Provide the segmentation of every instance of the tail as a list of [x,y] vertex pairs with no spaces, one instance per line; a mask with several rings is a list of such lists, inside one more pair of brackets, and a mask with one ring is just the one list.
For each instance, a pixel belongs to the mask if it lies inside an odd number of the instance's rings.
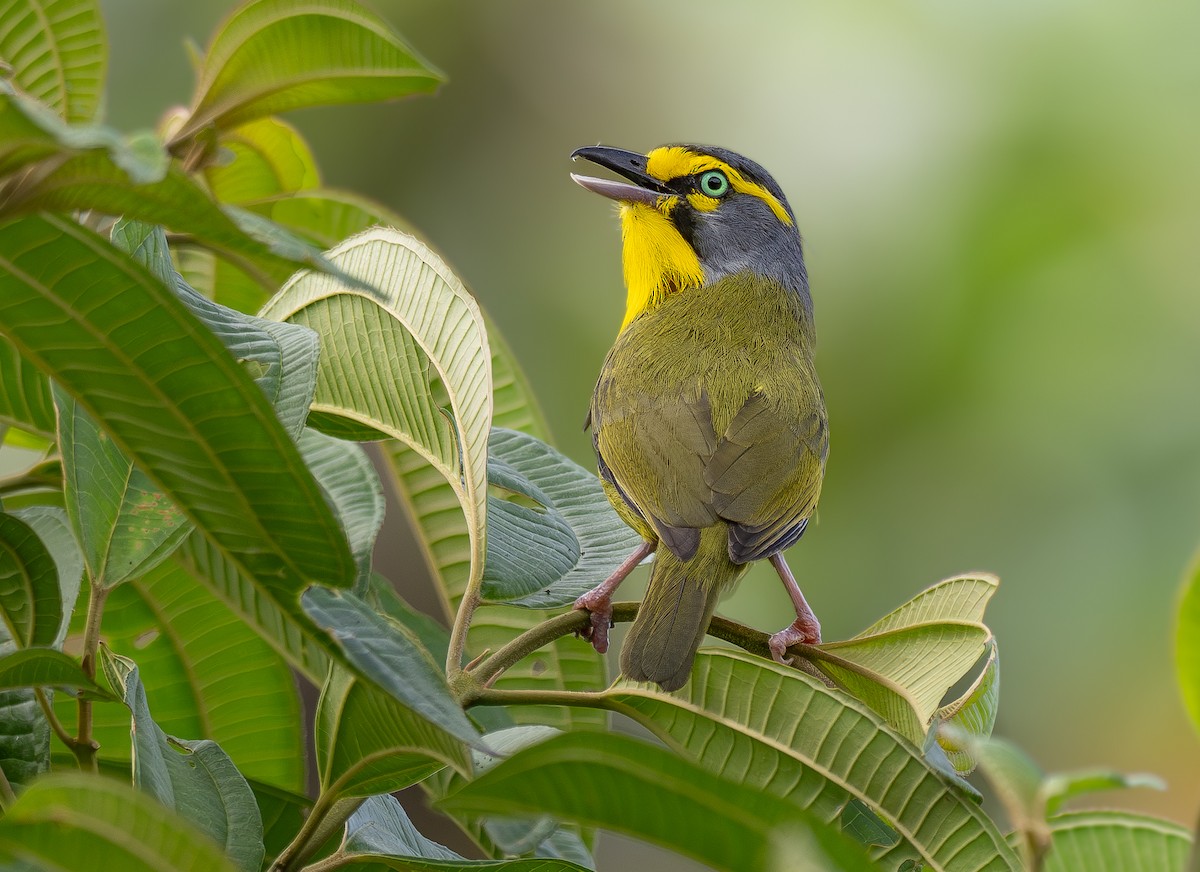
[[747,567],[732,563],[728,555],[726,529],[720,525],[701,531],[699,549],[692,558],[683,562],[661,541],[656,551],[650,582],[637,616],[624,641],[621,654],[621,671],[630,680],[657,682],[664,690],[672,691],[682,687],[688,680],[695,654],[703,639],[719,598],[742,574]]

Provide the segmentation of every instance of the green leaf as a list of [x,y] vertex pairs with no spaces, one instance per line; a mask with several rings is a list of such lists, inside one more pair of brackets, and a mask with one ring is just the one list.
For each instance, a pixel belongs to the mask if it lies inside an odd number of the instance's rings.
[[441,870],[452,872],[475,870],[482,872],[573,872],[587,868],[568,862],[540,859],[505,860],[493,862],[468,861],[443,846],[426,838],[415,829],[399,802],[393,796],[377,796],[366,800],[348,821],[343,851],[347,854],[348,865],[343,868],[360,872],[383,870],[412,870],[418,872]]
[[1182,698],[1194,728],[1200,731],[1200,555],[1198,555],[1186,575],[1180,596],[1175,629],[1175,660],[1176,674]]
[[0,860],[12,862],[22,861],[38,869],[70,870],[81,869],[119,869],[123,872],[237,872],[235,868],[209,839],[193,827],[184,817],[164,807],[153,798],[115,780],[77,773],[52,775],[29,785],[0,821]]
[[1042,855],[1049,843],[1050,835],[1046,824],[1044,811],[1038,795],[1043,776],[1041,769],[1025,752],[1007,740],[993,738],[976,742],[969,737],[952,733],[956,741],[967,746],[972,752],[1006,814],[1010,826],[1014,831],[1011,837],[1020,849],[1024,867],[1033,867],[1036,859]]
[[[472,573],[482,574],[487,487],[487,439],[491,420],[492,400],[487,336],[477,304],[440,258],[416,238],[388,229],[378,227],[350,239],[328,253],[329,260],[339,268],[383,292],[378,299],[348,288],[327,275],[313,272],[296,275],[263,309],[263,316],[307,325],[321,335],[321,354],[313,412],[347,419],[352,423],[402,440],[423,455],[449,482],[465,514],[471,537]],[[448,418],[438,406],[429,379],[434,373],[445,390],[453,413]]]
[[43,687],[60,688],[82,691],[91,698],[111,698],[110,694],[99,686],[85,674],[77,661],[59,651],[49,648],[27,648],[0,658],[0,689]]
[[778,828],[772,835],[772,854],[771,869],[796,872],[879,872],[880,867],[872,863],[866,854],[847,845],[823,845],[818,834],[810,824],[791,823]]
[[17,426],[44,436],[53,436],[55,429],[55,413],[48,380],[44,374],[23,359],[12,345],[0,338],[0,423]]
[[999,582],[989,574],[949,578],[926,590],[848,641],[824,644],[811,660],[822,673],[879,712],[889,723],[918,746],[924,746],[929,723],[940,713],[939,705],[950,689],[975,667],[992,639],[991,632],[981,621],[987,603]]
[[307,329],[254,317],[220,305],[201,296],[183,282],[174,269],[165,235],[161,228],[136,221],[121,220],[113,227],[112,238],[117,248],[130,254],[168,288],[172,288],[186,307],[216,335],[235,358],[244,363],[270,402],[289,435],[296,439],[302,430],[315,389],[317,358],[319,351],[317,336]]
[[981,624],[943,621],[891,629],[869,636],[821,645],[821,659],[814,659],[819,670],[884,716],[886,720],[915,744],[922,744],[929,723],[946,692],[978,662],[991,638],[991,632]]
[[281,194],[243,204],[246,208],[287,227],[323,249],[331,248],[348,237],[376,225],[383,225],[417,235],[408,223],[390,208],[355,193],[329,188],[321,188]]
[[[486,817],[461,813],[453,816],[458,824],[491,856],[501,856],[527,854],[535,851],[559,830],[559,823],[548,815],[538,815],[528,818],[518,818],[490,816]],[[489,732],[485,737],[490,752],[472,751],[473,768],[476,775],[490,770],[504,758],[561,733],[555,728],[539,725],[522,725]],[[441,782],[433,792],[434,796],[444,796],[461,788],[465,779],[456,775],[446,778],[443,772]]]
[[443,846],[424,837],[415,827],[397,799],[389,795],[369,797],[347,821],[344,848],[347,853],[375,854],[443,860],[462,860],[461,856]]
[[[1,214],[9,218],[43,211],[66,212],[91,210],[161,225],[237,264],[260,284],[273,290],[299,266],[330,270],[318,249],[266,218],[231,205],[221,208],[197,182],[172,164],[157,142],[144,138],[123,139],[104,128],[82,130],[74,128],[48,133],[24,116],[11,95],[4,94],[0,82],[0,174],[12,172],[35,161],[50,158],[34,182],[8,186]],[[50,116],[49,126],[62,125]]]
[[[597,477],[536,438],[514,431],[494,428],[489,443],[489,455],[523,476],[549,500],[548,505],[566,521],[582,555],[573,561],[570,569],[537,592],[509,603],[529,608],[553,608],[568,604],[606,578],[642,543],[641,538],[618,517],[609,502]],[[503,548],[513,556],[529,552],[520,543],[501,534],[499,544],[489,537],[488,548],[497,551]]]
[[[570,526],[547,496],[528,480],[493,455],[488,464],[489,482],[493,492],[503,489],[513,497],[508,499],[488,493],[488,532],[481,593],[485,599],[493,601],[515,600],[548,587],[567,573],[580,561],[580,544]],[[537,503],[536,508],[516,502],[520,498]]]
[[[943,723],[976,739],[986,739],[991,736],[998,711],[1000,678],[999,673],[998,648],[994,640],[990,644],[984,665],[975,679],[958,698],[938,709],[935,715],[935,722]],[[957,743],[947,736],[946,731],[938,729],[937,740],[955,770],[963,776],[973,771],[977,763],[966,743]]]
[[[471,563],[470,544],[465,520],[457,505],[453,489],[420,454],[395,439],[380,446],[394,489],[404,503],[429,568],[442,595],[445,620],[452,620],[466,585]],[[494,687],[547,690],[594,690],[608,683],[603,659],[591,647],[571,638],[561,638],[511,667],[496,681]],[[520,431],[546,441],[550,437],[544,419],[511,350],[485,315],[492,358],[494,425]],[[475,655],[501,647],[515,636],[554,615],[546,610],[524,610],[485,604],[477,610],[468,635],[468,651]],[[601,728],[607,721],[602,710],[554,706],[531,706],[512,709],[513,718],[520,723],[537,723],[569,728]]]
[[57,506],[43,505],[32,505],[25,508],[15,509],[10,513],[30,526],[47,547],[56,566],[62,610],[62,616],[58,630],[50,646],[61,650],[79,593],[83,568],[82,556],[65,511]]
[[316,187],[320,180],[315,160],[307,143],[295,128],[277,118],[262,118],[230,130],[218,140],[224,152],[220,161],[205,167],[204,173],[215,199],[226,203],[245,204],[279,194],[287,194],[303,189]]
[[982,622],[986,606],[998,588],[999,579],[987,572],[947,578],[929,587],[854,637],[856,639],[872,636],[894,629],[944,621]]
[[722,870],[738,872],[771,868],[768,847],[775,828],[797,823],[808,828],[823,850],[835,856],[847,852],[853,857],[857,849],[844,836],[816,820],[789,801],[725,779],[653,745],[615,734],[576,733],[559,736],[518,753],[437,803],[448,810],[498,814],[545,813],[646,839]]
[[[0,175],[12,173],[46,157],[56,156],[60,159],[89,153],[108,167],[113,179],[124,184],[143,185],[162,181],[168,171],[169,157],[162,145],[152,133],[144,132],[124,135],[112,128],[96,124],[72,125],[43,104],[15,91],[7,81],[0,81]],[[24,180],[9,186],[6,210],[41,191],[43,178],[56,175],[58,164],[46,168],[47,172],[32,186]]]
[[316,753],[322,789],[340,798],[372,795],[398,790],[422,780],[447,765],[465,773],[470,772],[470,760],[466,747],[451,733],[344,669],[334,666],[323,689],[316,716]]
[[[50,763],[50,730],[32,689],[22,688],[8,691],[0,691],[0,749],[0,769],[11,784],[22,785],[31,781],[48,768]],[[6,663],[19,652],[4,623],[0,623],[0,664]]]
[[[171,735],[215,740],[249,779],[300,794],[305,788],[304,735],[300,704],[290,668],[268,644],[174,559],[111,592],[105,607],[102,636],[109,651],[135,660],[158,726]],[[128,713],[121,706],[93,706],[94,731],[102,761],[129,763],[131,756]],[[60,719],[70,722],[74,717],[72,700],[55,700]],[[80,609],[72,628],[81,634],[85,617]],[[253,701],[252,717],[247,708],[247,700]]]
[[97,114],[101,105],[107,61],[107,46],[98,4],[93,0],[7,0],[0,8],[0,56],[10,67],[13,81],[21,90],[44,103],[70,122],[91,121]]
[[291,665],[315,684],[319,684],[328,669],[330,655],[324,634],[309,622],[296,619],[249,576],[198,532],[189,536],[174,556],[195,582],[207,588]]
[[1050,820],[1052,838],[1051,849],[1045,860],[1042,872],[1173,872],[1183,872],[1192,843],[1191,833],[1176,823],[1127,812],[1109,811],[1089,811],[1061,815]]
[[227,130],[253,119],[302,107],[387,100],[434,90],[442,77],[412,51],[382,19],[350,0],[306,2],[299,0],[256,0],[240,7],[217,31],[200,67],[190,118],[175,137],[178,143],[209,126]]
[[1074,797],[1090,793],[1132,788],[1147,788],[1161,791],[1166,789],[1166,783],[1159,777],[1146,773],[1127,774],[1106,770],[1093,770],[1078,772],[1052,774],[1044,780],[1039,791],[1039,796],[1043,803],[1047,815],[1056,814],[1061,808],[1062,804]]
[[[116,443],[279,608],[307,626],[297,595],[313,578],[332,586],[351,586],[357,571],[342,531],[323,495],[265,397],[213,333],[200,324],[169,289],[90,232],[69,221],[50,215],[8,223],[0,231],[0,327],[23,355],[51,375],[87,409]],[[41,325],[55,323],[53,342],[47,338]]]
[[[879,852],[875,861],[898,866],[908,858],[924,863],[929,871],[1013,870],[1018,860],[990,820],[968,796],[931,766],[918,750],[861,703],[803,673],[739,651],[706,648],[697,657],[690,683],[672,696],[647,685],[620,683],[603,694],[611,709],[630,716],[712,773],[733,778],[746,787],[792,799],[821,821],[834,822],[850,799],[858,799],[902,836],[899,845]],[[890,785],[887,791],[878,791],[878,784]]]
[[166,807],[177,812],[211,837],[243,872],[257,872],[264,857],[262,821],[251,788],[224,751],[213,741],[185,741],[165,734],[153,719],[136,666],[132,660],[102,649],[101,663],[109,683],[121,693],[132,715],[133,759],[133,783],[154,797]]
[[900,835],[859,799],[853,798],[848,802],[839,815],[841,829],[861,844],[869,846],[876,845],[889,848],[895,846],[900,840]]
[[321,484],[337,513],[358,566],[359,587],[366,589],[370,576],[372,555],[376,537],[383,521],[385,508],[382,486],[370,460],[358,445],[330,437],[311,429],[306,429],[299,440],[299,446],[306,463]]
[[452,695],[443,674],[413,634],[378,614],[366,603],[353,595],[312,586],[302,597],[303,606],[316,624],[326,629],[333,641],[359,673],[417,715],[464,742],[481,747],[478,733]]
[[59,445],[62,453],[66,504],[93,584],[101,588],[111,588],[152,568],[170,555],[192,528],[182,512],[132,463],[69,394],[56,386],[54,392],[59,414]]
[[57,567],[44,543],[29,525],[13,514],[0,512],[0,614],[8,637],[20,648],[53,645],[63,616],[62,599]]

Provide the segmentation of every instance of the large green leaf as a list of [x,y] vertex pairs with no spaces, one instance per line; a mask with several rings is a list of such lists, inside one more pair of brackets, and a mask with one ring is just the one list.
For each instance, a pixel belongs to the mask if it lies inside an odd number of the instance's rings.
[[646,839],[695,858],[717,869],[744,872],[771,869],[770,847],[773,833],[792,824],[807,827],[825,853],[862,868],[863,854],[847,837],[817,820],[789,800],[726,779],[658,747],[620,735],[585,732],[566,734],[519,752],[438,803],[452,810],[500,814],[546,813]]
[[14,425],[50,438],[55,432],[55,413],[48,380],[44,374],[23,359],[9,342],[0,338],[0,424]]
[[[950,689],[979,666],[980,659],[992,641],[991,631],[981,622],[984,610],[999,581],[989,574],[953,577],[930,587],[850,640],[824,644],[811,654],[812,662],[821,672],[873,708],[915,745],[924,745],[930,723],[938,716],[948,717],[939,707]],[[998,684],[992,683],[993,696],[982,695],[978,700],[975,720],[980,730],[994,722],[994,705],[989,719],[985,706],[998,700]],[[957,758],[968,772],[971,766],[969,756],[961,753]]]
[[1197,556],[1185,578],[1178,608],[1175,632],[1175,666],[1180,692],[1194,728],[1200,731],[1200,556]]
[[1193,840],[1188,830],[1172,822],[1127,812],[1111,811],[1087,811],[1061,815],[1050,820],[1051,848],[1044,861],[1043,872],[1183,872]]
[[[439,257],[419,240],[395,230],[377,227],[352,238],[328,252],[329,261],[345,272],[381,291],[379,298],[348,288],[329,275],[313,272],[296,275],[263,309],[263,316],[307,325],[320,335],[322,349],[312,424],[343,420],[353,431],[362,429],[398,438],[419,452],[449,482],[467,518],[471,541],[471,570],[478,579],[482,575],[487,487],[487,441],[492,415],[492,390],[487,337],[478,305]],[[445,391],[453,414],[447,417],[437,405],[429,378],[436,377]],[[348,432],[339,424],[335,436]]]
[[403,704],[406,709],[463,742],[482,747],[478,733],[452,695],[443,672],[413,634],[401,626],[380,615],[363,600],[356,596],[313,586],[302,597],[303,606],[316,624],[326,629],[335,644],[342,650],[345,660],[372,683]]
[[[254,580],[279,608],[306,625],[297,596],[312,578],[331,586],[351,586],[356,574],[355,562],[333,512],[263,393],[210,331],[201,324],[169,289],[95,235],[67,220],[41,215],[0,226],[0,328],[26,357],[52,376],[84,406],[119,445],[241,571]],[[52,339],[41,327],[55,324]]]
[[166,807],[176,811],[212,838],[243,872],[257,872],[264,856],[262,820],[253,793],[226,753],[212,740],[189,741],[166,735],[154,720],[134,661],[104,649],[100,658],[108,682],[121,694],[132,716],[131,729],[133,744],[133,783],[154,797]]
[[90,121],[99,111],[103,91],[107,52],[103,23],[96,0],[3,0],[0,4],[0,56],[9,67],[14,83],[23,91],[44,103],[70,122]]
[[[516,431],[494,428],[489,445],[490,457],[508,466],[540,491],[550,507],[564,519],[578,546],[569,570],[540,589],[510,603],[524,607],[546,609],[567,605],[605,579],[642,543],[642,539],[615,514],[597,477],[534,437]],[[498,536],[495,542],[489,529],[489,558],[502,547],[513,559],[524,556],[537,560],[537,551],[510,537]]]
[[382,19],[350,0],[256,0],[240,7],[217,31],[201,64],[190,118],[174,138],[177,142],[190,138],[206,127],[231,128],[256,118],[307,106],[380,101],[434,90],[442,77],[414,53]]
[[[440,258],[418,239],[388,228],[375,228],[350,239],[328,252],[328,259],[345,272],[382,291],[379,298],[346,287],[330,276],[305,272],[293,278],[263,309],[263,316],[303,324],[320,334],[322,351],[313,411],[405,441],[424,455],[454,487],[472,528],[481,529],[485,518],[487,441],[492,405],[487,335],[477,304]],[[439,409],[429,378],[437,377],[446,391],[453,415],[449,418]],[[426,374],[425,360],[434,371]]]
[[[466,523],[451,487],[422,456],[396,439],[382,444],[382,453],[394,487],[407,510],[428,565],[442,596],[445,619],[452,620],[465,589],[472,562]],[[607,682],[604,661],[591,647],[572,638],[561,638],[510,668],[494,683],[496,688],[581,691],[594,690]],[[547,440],[549,431],[516,358],[495,327],[486,320],[491,357],[495,425]],[[519,634],[552,616],[552,611],[528,610],[484,604],[477,610],[468,635],[468,651],[473,655],[496,650]],[[566,729],[602,727],[607,720],[604,712],[593,709],[544,706],[513,708],[512,717],[520,723],[548,724]]]
[[0,821],[0,862],[27,864],[19,868],[52,871],[89,869],[128,872],[238,872],[210,839],[198,831],[185,818],[128,785],[109,778],[75,773],[49,776],[29,786]]
[[293,438],[298,437],[303,427],[315,389],[318,343],[316,335],[304,328],[258,318],[217,304],[200,295],[184,283],[174,269],[165,235],[161,228],[135,221],[121,220],[113,228],[112,237],[115,247],[130,254],[168,288],[172,288],[187,308],[209,328],[236,359],[246,364],[256,383],[271,402],[276,415]]
[[131,462],[67,391],[54,387],[55,399],[59,414],[59,445],[62,456],[66,504],[93,584],[99,588],[109,588],[145,572],[168,557],[192,528],[183,513]]
[[430,720],[418,715],[372,685],[359,679],[340,667],[334,667],[324,687],[316,716],[316,751],[322,790],[338,797],[360,797],[395,791],[422,780],[447,765],[465,773],[470,772],[470,757],[463,742]]
[[186,539],[175,555],[175,559],[196,584],[207,587],[242,621],[255,632],[291,665],[315,684],[320,683],[328,667],[330,656],[323,634],[312,625],[296,619],[248,575],[203,536],[196,532]]
[[674,695],[665,694],[650,685],[620,683],[600,696],[610,708],[630,716],[707,769],[755,789],[786,797],[827,823],[838,820],[847,803],[856,798],[901,835],[901,841],[892,848],[876,848],[877,862],[898,866],[910,859],[931,871],[1016,870],[1017,858],[974,800],[930,765],[919,751],[866,706],[802,673],[740,651],[706,649],[698,655],[690,683]]
[[52,645],[57,636],[63,615],[62,597],[57,567],[48,549],[32,527],[15,515],[0,511],[0,615],[8,637],[20,648]]
[[[216,740],[248,778],[294,792],[303,792],[305,784],[304,739],[300,705],[291,672],[284,660],[245,623],[173,559],[111,592],[105,607],[102,638],[110,651],[136,660],[157,724],[170,735]],[[128,712],[115,705],[93,706],[94,731],[102,760],[126,762],[131,758]],[[69,723],[74,718],[73,700],[55,700],[59,718]],[[75,615],[74,632],[82,632],[84,615]]]

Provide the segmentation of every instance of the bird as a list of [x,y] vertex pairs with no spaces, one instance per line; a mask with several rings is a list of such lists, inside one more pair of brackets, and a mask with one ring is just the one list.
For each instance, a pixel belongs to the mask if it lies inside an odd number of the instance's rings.
[[601,145],[578,148],[570,155],[609,170],[623,180],[571,174],[577,185],[618,203],[626,300],[624,320],[600,371],[587,418],[605,494],[619,515],[644,541],[608,578],[578,598],[573,606],[591,614],[580,634],[602,653],[607,652],[613,594],[628,574],[653,553],[649,586],[621,649],[620,666],[625,678],[675,691],[685,684],[719,598],[736,584],[755,560],[770,560],[795,607],[796,620],[768,638],[772,658],[787,665],[790,645],[820,643],[821,628],[782,554],[803,535],[816,509],[828,456],[829,438],[826,406],[814,363],[816,333],[803,248],[794,213],[777,182],[758,163],[725,148],[673,143],[643,153]]

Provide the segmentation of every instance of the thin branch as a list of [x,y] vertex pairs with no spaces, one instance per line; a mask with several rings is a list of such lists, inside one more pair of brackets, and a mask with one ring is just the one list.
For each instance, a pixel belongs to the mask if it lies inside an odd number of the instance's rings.
[[[584,610],[573,610],[542,622],[514,639],[477,664],[469,673],[476,683],[475,687],[464,691],[464,704],[475,703],[479,690],[489,687],[500,674],[530,654],[561,637],[578,632],[588,626],[589,616]],[[714,616],[707,630],[709,635],[731,643],[751,653],[770,658],[768,635],[726,618]],[[797,668],[832,686],[832,682],[815,668],[810,660],[823,658],[820,649],[808,645],[798,644],[788,649]],[[613,622],[627,622],[635,619],[640,604],[636,602],[619,602],[613,604]]]
[[74,754],[76,749],[76,742],[57,717],[43,689],[39,688],[34,688],[35,697],[52,731],[63,744]]
[[[102,614],[109,590],[97,584],[94,579],[89,579],[89,600],[84,634],[81,666],[88,678],[94,680],[96,675],[96,661],[99,645]],[[81,694],[78,701],[78,734],[75,740],[74,750],[80,766],[84,770],[98,771],[96,752],[99,748],[92,736],[92,701]]]

